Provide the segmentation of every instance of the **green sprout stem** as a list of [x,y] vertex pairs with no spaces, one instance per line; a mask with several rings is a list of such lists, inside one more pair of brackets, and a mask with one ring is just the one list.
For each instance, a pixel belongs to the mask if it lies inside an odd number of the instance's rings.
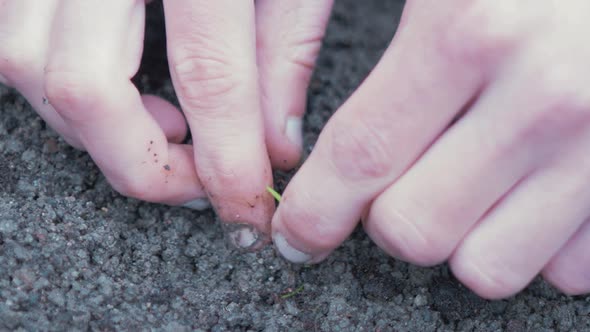
[[304,285],[299,286],[299,287],[292,291],[287,293],[280,296],[281,299],[287,299],[296,295],[302,291],[304,290]]
[[272,188],[269,186],[266,187],[266,188],[269,193],[279,202],[281,201],[281,194],[280,194]]

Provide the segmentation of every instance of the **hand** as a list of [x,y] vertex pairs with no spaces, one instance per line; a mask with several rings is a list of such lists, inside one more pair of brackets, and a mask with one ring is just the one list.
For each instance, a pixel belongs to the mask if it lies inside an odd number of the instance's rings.
[[99,0],[80,1],[74,0],[0,0],[0,80],[21,92],[45,121],[62,135],[67,142],[78,148],[87,150],[113,187],[124,195],[149,201],[178,205],[204,198],[205,194],[195,171],[191,146],[178,144],[184,139],[187,130],[183,115],[166,101],[153,96],[141,96],[130,80],[139,67],[143,44],[145,5],[143,1]]
[[321,261],[349,235],[360,217],[369,236],[390,255],[423,266],[438,264],[447,260],[457,278],[486,299],[506,297],[521,290],[540,272],[553,284],[568,294],[582,294],[590,291],[590,142],[590,47],[587,42],[589,2],[581,0],[500,2],[488,0],[454,1],[408,1],[396,36],[380,62],[364,83],[326,125],[310,157],[287,187],[273,221],[273,238],[279,251],[290,261],[313,263]]
[[229,239],[238,247],[256,249],[270,240],[270,223],[274,208],[273,198],[266,192],[266,187],[272,184],[271,165],[278,168],[291,168],[299,162],[301,150],[301,118],[305,108],[306,90],[332,5],[332,0],[272,0],[242,1],[228,0],[164,0],[170,69],[174,85],[193,137],[197,172],[220,219],[227,229]]
[[114,0],[102,1],[48,0],[41,3],[31,0],[0,0],[0,81],[19,90],[43,118],[73,146],[87,150],[115,189],[124,195],[148,201],[202,208],[209,198],[230,233],[229,237],[238,247],[257,248],[267,242],[274,202],[264,189],[272,183],[271,165],[288,169],[299,162],[301,147],[301,118],[305,103],[306,89],[328,17],[332,1],[280,0],[236,1],[198,1],[178,0],[164,1],[172,78],[193,137],[194,147],[179,144],[186,135],[185,121],[181,113],[161,99],[151,96],[141,97],[130,81],[138,68],[142,52],[145,12],[144,0]]

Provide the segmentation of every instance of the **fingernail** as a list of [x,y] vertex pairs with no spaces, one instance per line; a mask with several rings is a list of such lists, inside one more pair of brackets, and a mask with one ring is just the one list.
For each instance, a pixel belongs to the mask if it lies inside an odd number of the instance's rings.
[[200,198],[202,199],[197,199],[186,203],[181,206],[192,209],[201,211],[206,209],[210,207],[211,206],[209,200],[205,198]]
[[303,252],[292,247],[282,234],[278,233],[274,233],[273,238],[274,244],[278,251],[284,258],[293,263],[301,264],[310,262],[312,258],[312,255]]
[[298,117],[291,116],[287,118],[285,129],[285,134],[287,138],[291,141],[291,143],[299,147],[303,147],[302,130],[302,119]]
[[223,227],[231,244],[236,248],[246,250],[251,249],[255,249],[262,238],[257,230],[253,226],[245,224],[240,224],[224,223]]
[[0,84],[2,84],[7,85],[7,81],[8,82],[6,78],[0,74]]

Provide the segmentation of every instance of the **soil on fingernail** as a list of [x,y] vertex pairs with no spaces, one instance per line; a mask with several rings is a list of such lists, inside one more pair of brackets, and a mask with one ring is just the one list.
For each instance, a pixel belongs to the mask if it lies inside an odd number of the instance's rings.
[[[456,281],[446,267],[420,268],[390,259],[359,230],[323,263],[311,266],[297,266],[285,262],[270,246],[257,253],[241,253],[226,245],[224,232],[210,209],[203,212],[140,202],[115,193],[87,154],[71,148],[32,111],[26,101],[11,89],[0,87],[0,330],[47,331],[81,330],[252,331],[590,331],[590,297],[565,297],[537,278],[522,294],[503,301],[485,301],[475,296]],[[358,85],[375,64],[390,41],[404,2],[395,0],[339,0],[336,5],[309,92],[309,110],[304,123],[304,152],[307,157],[326,121]],[[178,105],[164,59],[166,43],[162,18],[162,1],[149,4],[145,56],[140,72],[133,79],[143,92],[161,96]],[[282,193],[293,172],[276,172],[274,187]],[[141,148],[151,149],[155,142],[147,140]],[[148,153],[145,160],[150,164],[156,157]]]

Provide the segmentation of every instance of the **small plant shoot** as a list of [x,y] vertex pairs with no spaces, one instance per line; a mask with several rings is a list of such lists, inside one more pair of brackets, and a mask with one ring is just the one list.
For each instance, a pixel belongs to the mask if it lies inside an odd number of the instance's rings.
[[281,299],[287,299],[292,297],[298,294],[304,290],[304,285],[301,285],[296,289],[280,296]]
[[267,190],[279,203],[281,200],[281,194],[280,194],[272,188],[269,186],[267,186]]

